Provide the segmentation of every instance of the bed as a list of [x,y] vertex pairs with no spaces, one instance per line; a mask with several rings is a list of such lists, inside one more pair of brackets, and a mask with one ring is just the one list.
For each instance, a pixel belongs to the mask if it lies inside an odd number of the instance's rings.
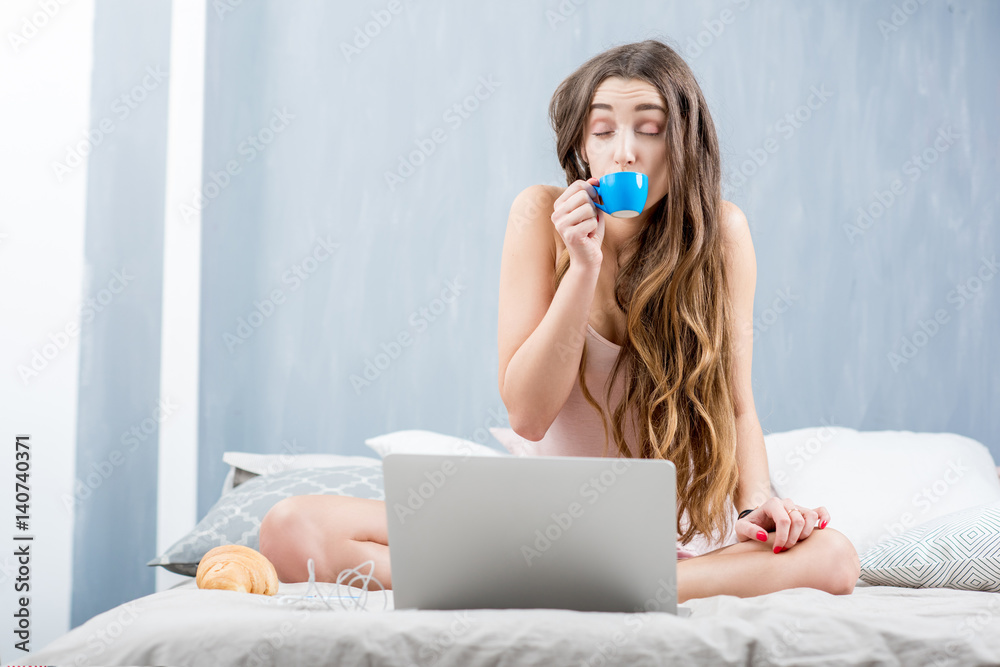
[[837,596],[813,589],[797,588],[751,598],[717,596],[685,602],[691,613],[687,619],[661,612],[630,614],[547,610],[466,610],[460,611],[392,610],[392,591],[371,593],[361,609],[331,610],[314,601],[278,597],[303,594],[307,583],[281,584],[277,597],[199,589],[190,580],[168,590],[148,595],[100,614],[17,664],[100,665],[180,665],[220,667],[254,665],[429,665],[465,667],[484,665],[644,665],[677,664],[732,665],[1000,665],[1000,594],[946,589],[916,589],[858,584],[852,594]]
[[[276,596],[197,588],[193,575],[201,556],[217,544],[241,543],[255,549],[260,516],[280,498],[303,493],[332,493],[377,498],[382,494],[380,458],[308,454],[299,456],[226,453],[231,467],[218,502],[187,536],[147,564],[193,576],[172,588],[132,600],[96,616],[14,664],[119,665],[507,665],[618,665],[690,664],[719,665],[1000,665],[1000,485],[995,462],[984,444],[955,434],[856,431],[835,426],[765,435],[773,490],[806,506],[827,505],[834,524],[852,540],[862,558],[862,576],[851,595],[832,595],[812,588],[796,588],[750,598],[723,595],[689,600],[678,607],[680,612],[604,613],[547,609],[393,610],[392,591],[361,592],[321,581],[323,595],[351,593],[355,598],[305,599],[309,583],[281,583]],[[365,441],[381,457],[395,451],[501,456],[513,454],[432,432],[402,431]],[[493,434],[513,453],[510,433]]]

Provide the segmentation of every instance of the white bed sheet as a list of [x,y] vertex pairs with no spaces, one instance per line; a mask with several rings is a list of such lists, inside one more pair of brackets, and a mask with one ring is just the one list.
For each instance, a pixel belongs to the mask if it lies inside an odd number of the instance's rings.
[[[752,598],[718,596],[688,601],[689,619],[660,612],[633,614],[548,610],[392,610],[391,592],[370,594],[366,610],[330,611],[315,601],[293,606],[276,598],[225,591],[199,590],[193,580],[120,606],[99,615],[14,664],[105,665],[208,665],[219,667],[242,665],[391,665],[432,664],[440,666],[517,665],[521,666],[702,664],[711,665],[821,665],[832,664],[975,665],[1000,664],[1000,594],[942,589],[915,589],[867,586],[861,581],[851,595],[835,596],[814,589],[798,588]],[[303,594],[307,583],[280,584],[279,595]]]

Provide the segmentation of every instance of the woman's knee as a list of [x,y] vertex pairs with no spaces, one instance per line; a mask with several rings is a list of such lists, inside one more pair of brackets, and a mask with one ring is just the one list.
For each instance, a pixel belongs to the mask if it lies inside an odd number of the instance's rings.
[[853,543],[842,533],[833,528],[815,529],[809,538],[820,537],[822,550],[824,556],[823,571],[820,588],[832,594],[843,595],[852,593],[860,573],[860,561]]
[[300,503],[298,495],[278,501],[262,518],[259,530],[259,551],[274,565],[280,581],[285,582],[291,581],[290,570],[296,559],[295,549],[297,528],[296,524],[300,516]]
[[272,562],[275,567],[279,580],[283,582],[304,581],[308,580],[307,557],[311,556],[315,558],[317,551],[317,541],[323,537],[317,523],[320,519],[318,509],[320,503],[330,504],[337,502],[329,497],[301,495],[285,498],[276,503],[262,518],[259,533],[259,551]]

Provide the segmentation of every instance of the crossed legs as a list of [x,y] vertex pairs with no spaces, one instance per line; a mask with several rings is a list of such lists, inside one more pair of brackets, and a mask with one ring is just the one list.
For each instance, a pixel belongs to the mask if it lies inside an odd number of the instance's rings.
[[[375,563],[373,575],[388,589],[392,588],[384,501],[333,495],[300,495],[281,500],[263,517],[260,529],[260,550],[274,565],[281,582],[308,581],[306,560],[313,557],[317,581],[333,582],[341,571],[371,560]],[[767,542],[751,541],[739,542],[696,557],[679,561],[677,567],[678,602],[721,594],[750,597],[795,587],[809,587],[835,594],[850,594],[861,571],[857,553],[851,542],[836,529],[814,529],[808,538],[777,554],[773,553],[774,533],[770,533]]]
[[273,563],[281,582],[299,582],[308,580],[307,559],[312,557],[317,581],[335,582],[340,571],[358,566],[368,560],[374,560],[375,566],[372,575],[387,589],[391,589],[391,580],[385,506],[383,501],[335,495],[300,495],[283,499],[274,505],[262,519],[260,530],[260,552]]
[[723,594],[741,597],[750,597],[797,587],[815,588],[833,594],[848,594],[852,592],[860,572],[860,563],[854,546],[841,532],[828,527],[813,530],[808,538],[777,554],[773,553],[774,533],[769,533],[767,542],[753,541],[739,542],[695,557],[679,561],[677,567],[678,602],[682,603],[690,599]]

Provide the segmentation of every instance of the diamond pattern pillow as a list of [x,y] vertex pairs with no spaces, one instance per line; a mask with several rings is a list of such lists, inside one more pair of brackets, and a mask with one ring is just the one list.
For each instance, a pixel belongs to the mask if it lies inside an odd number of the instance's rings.
[[869,584],[917,588],[946,588],[993,592],[1000,592],[1000,502],[992,502],[952,513],[919,525],[870,549],[861,556],[861,569],[860,578]]
[[172,572],[195,577],[198,564],[205,553],[215,546],[227,544],[237,544],[259,549],[259,530],[262,517],[281,499],[297,495],[316,494],[341,495],[384,500],[382,466],[360,465],[338,467],[294,469],[272,474],[256,476],[223,495],[193,529],[158,557],[146,563],[151,566],[159,565]]

